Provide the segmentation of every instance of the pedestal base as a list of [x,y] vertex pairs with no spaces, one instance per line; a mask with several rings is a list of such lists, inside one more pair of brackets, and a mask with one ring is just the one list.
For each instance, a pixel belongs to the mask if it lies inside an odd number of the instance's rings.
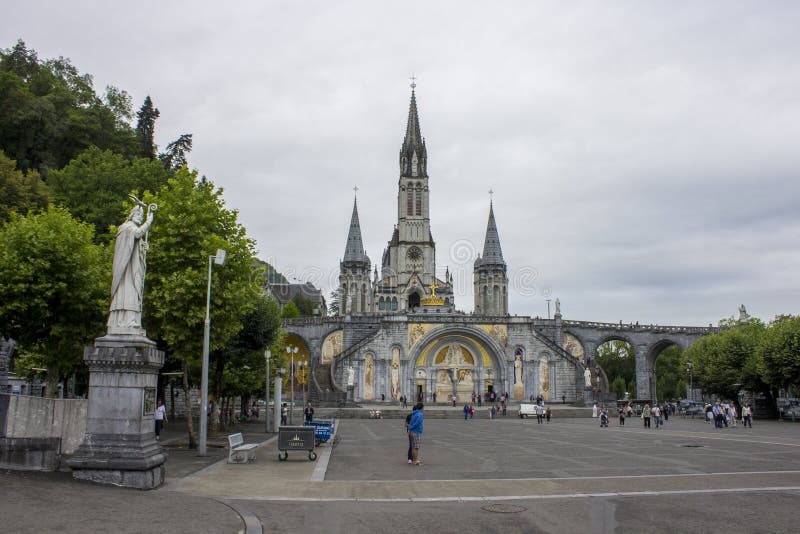
[[80,480],[87,480],[95,483],[112,485],[138,489],[153,489],[159,487],[165,481],[165,467],[161,465],[152,469],[141,471],[120,470],[106,469],[81,469],[73,470],[73,478]]
[[87,415],[87,429],[84,441],[67,463],[73,469],[73,478],[100,483],[142,489],[154,489],[164,482],[166,456],[154,436],[154,416],[156,400],[157,370],[163,365],[164,353],[155,348],[155,343],[141,335],[106,335],[96,340],[94,347],[86,347],[84,360],[90,369],[89,393]]

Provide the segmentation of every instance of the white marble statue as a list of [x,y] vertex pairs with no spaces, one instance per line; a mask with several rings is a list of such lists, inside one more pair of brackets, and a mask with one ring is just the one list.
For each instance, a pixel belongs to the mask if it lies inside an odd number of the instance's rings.
[[589,368],[587,367],[584,372],[585,387],[591,387],[591,372]]
[[131,211],[127,219],[118,229],[116,238],[113,261],[110,313],[107,325],[109,334],[131,334],[144,335],[141,325],[142,302],[146,264],[147,240],[146,235],[152,223],[155,205],[151,205],[146,217],[142,205],[137,205]]

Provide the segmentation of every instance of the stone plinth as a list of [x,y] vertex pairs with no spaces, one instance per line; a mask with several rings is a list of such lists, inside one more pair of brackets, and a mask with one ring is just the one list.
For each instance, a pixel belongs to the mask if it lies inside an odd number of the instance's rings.
[[156,401],[157,374],[164,361],[164,352],[156,349],[155,343],[143,336],[113,334],[96,339],[94,347],[85,347],[84,360],[90,370],[86,436],[83,443],[67,463],[73,469],[73,478],[140,489],[151,489],[163,484],[165,455],[154,436],[154,414]]

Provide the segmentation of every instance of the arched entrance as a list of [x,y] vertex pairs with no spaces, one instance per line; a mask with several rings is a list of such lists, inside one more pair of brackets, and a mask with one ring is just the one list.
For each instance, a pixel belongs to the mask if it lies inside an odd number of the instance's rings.
[[415,292],[414,292],[409,295],[408,300],[408,308],[411,309],[419,308],[420,307],[420,303],[421,301],[419,293]]
[[431,400],[435,397],[437,402],[445,402],[451,400],[454,394],[458,403],[472,402],[472,394],[484,396],[493,391],[499,394],[503,389],[505,374],[503,367],[503,352],[496,342],[482,331],[465,327],[456,327],[435,330],[419,341],[415,346],[411,355],[414,362],[413,389],[417,394],[421,391],[425,399]]

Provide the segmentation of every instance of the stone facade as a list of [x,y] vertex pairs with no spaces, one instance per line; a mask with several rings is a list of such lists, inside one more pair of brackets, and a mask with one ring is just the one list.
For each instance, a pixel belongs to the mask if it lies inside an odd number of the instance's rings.
[[612,338],[630,342],[636,349],[638,399],[656,398],[653,364],[661,350],[674,343],[685,349],[692,341],[711,331],[705,328],[677,327],[644,327],[563,320],[558,299],[553,320],[508,315],[508,277],[492,203],[490,207],[483,252],[474,263],[473,282],[475,292],[474,313],[469,315],[456,311],[453,304],[453,277],[447,268],[442,279],[437,276],[436,249],[430,230],[429,199],[432,185],[427,172],[427,148],[420,131],[416,97],[412,89],[406,133],[401,148],[397,203],[397,222],[382,258],[380,276],[376,267],[370,280],[371,264],[363,245],[357,206],[354,202],[344,257],[340,265],[340,302],[339,317],[289,320],[283,324],[312,366],[310,388],[322,399],[331,388],[342,395],[327,395],[327,400],[373,401],[406,398],[443,401],[454,395],[460,403],[491,392],[520,401],[541,396],[546,400],[585,404],[608,388],[607,379],[594,360],[598,346]]

